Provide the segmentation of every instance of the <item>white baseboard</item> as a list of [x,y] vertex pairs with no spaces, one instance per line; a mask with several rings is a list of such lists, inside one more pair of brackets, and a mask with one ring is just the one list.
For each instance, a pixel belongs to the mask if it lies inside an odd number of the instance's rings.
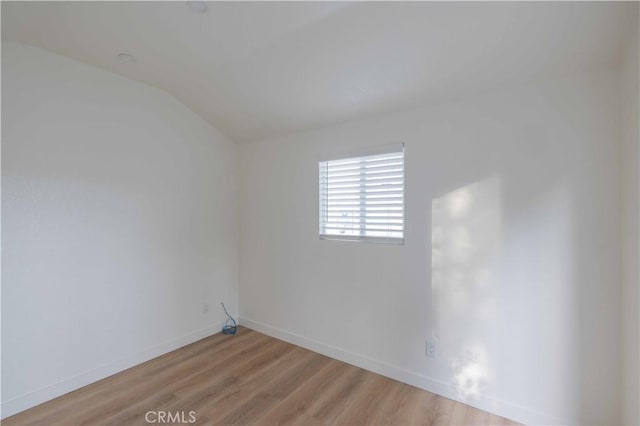
[[0,403],[0,410],[2,419],[85,386],[132,367],[217,333],[221,331],[222,323],[217,325],[204,328],[179,337],[155,346],[131,356],[75,375],[59,382]]
[[393,379],[431,392],[436,394],[524,424],[537,425],[553,425],[570,423],[498,398],[486,397],[480,401],[461,401],[456,395],[452,387],[445,382],[381,361],[377,360],[330,345],[257,321],[240,316],[239,321],[241,325],[270,336],[367,370]]

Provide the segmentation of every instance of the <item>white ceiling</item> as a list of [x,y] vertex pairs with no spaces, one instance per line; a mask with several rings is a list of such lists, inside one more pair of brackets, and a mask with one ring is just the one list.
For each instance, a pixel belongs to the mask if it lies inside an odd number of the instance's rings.
[[[90,63],[167,90],[237,142],[248,142],[352,119],[417,106],[436,99],[562,73],[618,63],[638,10],[638,3],[588,2],[529,2],[525,3],[435,2],[209,2],[206,14],[195,14],[182,2],[2,2],[2,38],[32,44]],[[120,63],[116,57],[119,52],[129,52],[139,59],[135,64]]]

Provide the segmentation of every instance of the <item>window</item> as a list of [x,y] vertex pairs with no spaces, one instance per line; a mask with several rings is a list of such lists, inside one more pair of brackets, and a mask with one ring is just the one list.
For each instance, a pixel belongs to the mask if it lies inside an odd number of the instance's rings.
[[320,238],[346,240],[395,243],[404,244],[404,147],[400,144],[381,153],[344,159],[319,162]]

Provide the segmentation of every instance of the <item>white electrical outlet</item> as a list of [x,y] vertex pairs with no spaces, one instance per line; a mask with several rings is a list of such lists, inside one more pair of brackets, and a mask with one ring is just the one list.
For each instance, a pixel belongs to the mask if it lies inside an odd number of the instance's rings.
[[210,304],[207,303],[203,304],[202,310],[203,314],[208,313],[209,311],[209,305]]
[[426,356],[431,358],[435,358],[436,346],[435,342],[432,340],[427,340],[426,343],[425,350],[425,354]]

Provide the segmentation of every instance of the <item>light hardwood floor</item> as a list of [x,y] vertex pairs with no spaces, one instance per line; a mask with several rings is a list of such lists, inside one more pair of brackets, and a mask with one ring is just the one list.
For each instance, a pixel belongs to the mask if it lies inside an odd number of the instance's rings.
[[[214,335],[8,418],[1,423],[6,426],[35,424],[48,425],[148,425],[144,416],[150,411],[162,411],[183,416],[177,420],[187,423],[192,419],[188,412],[195,411],[196,424],[275,425],[279,424],[306,425],[499,425],[516,424],[508,420],[341,362],[245,328],[240,328],[236,336]],[[157,420],[157,414],[151,412],[149,420]]]

